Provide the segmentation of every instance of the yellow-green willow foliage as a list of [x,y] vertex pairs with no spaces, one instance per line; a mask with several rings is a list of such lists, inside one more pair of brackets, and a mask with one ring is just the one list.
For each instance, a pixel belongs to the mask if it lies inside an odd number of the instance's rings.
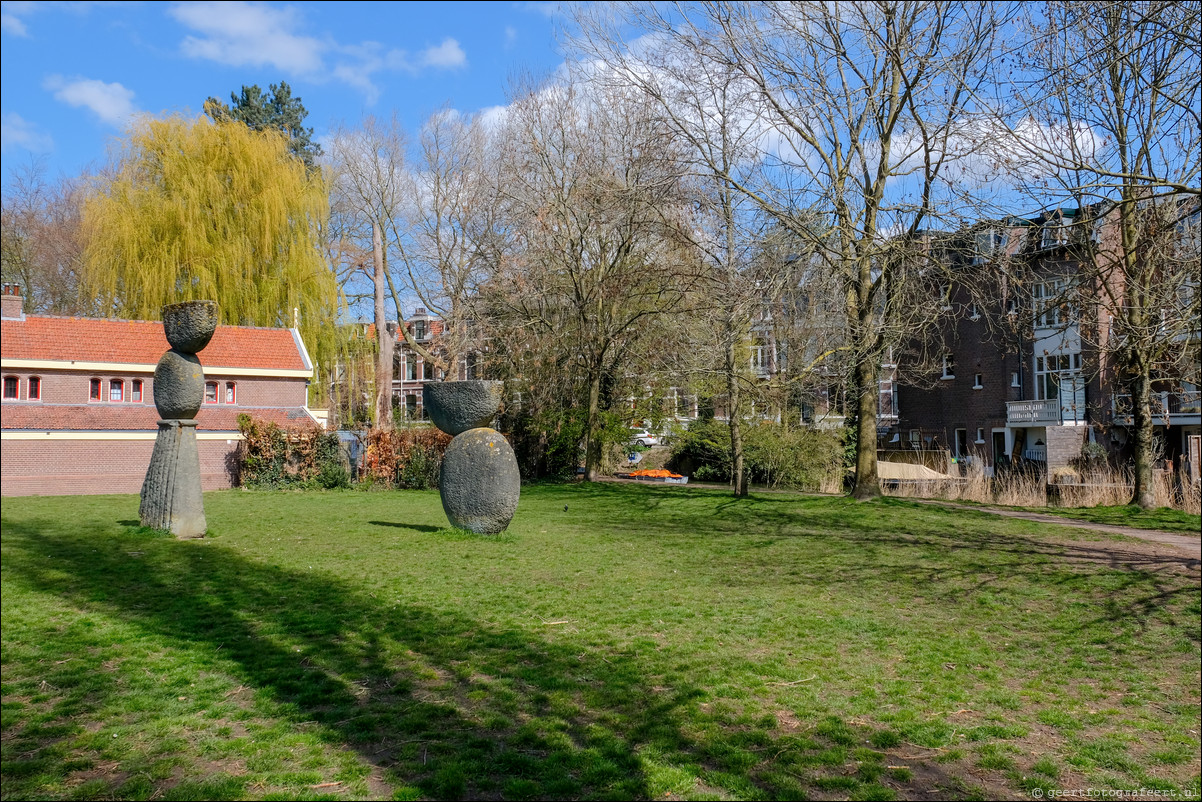
[[334,351],[339,290],[335,276],[323,256],[320,239],[328,218],[328,189],[322,176],[288,151],[288,137],[278,132],[252,130],[238,122],[214,124],[203,118],[170,117],[138,121],[127,133],[115,172],[99,182],[84,204],[85,254],[85,288],[103,314],[134,319],[159,319],[161,306],[183,300],[212,299],[219,303],[221,323],[229,325],[292,326],[295,319],[315,364],[323,364]]

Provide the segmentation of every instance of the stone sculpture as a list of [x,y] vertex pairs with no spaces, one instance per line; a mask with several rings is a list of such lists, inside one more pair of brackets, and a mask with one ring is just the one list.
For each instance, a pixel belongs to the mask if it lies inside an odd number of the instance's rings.
[[206,526],[201,489],[199,455],[197,446],[195,417],[203,401],[205,386],[204,372],[196,353],[206,347],[214,333],[217,323],[217,304],[213,301],[193,301],[163,306],[162,313],[164,331],[171,347],[159,361],[154,374],[153,396],[160,419],[154,448],[141,492],[140,519],[144,526],[168,530],[180,538],[196,538],[205,535]]
[[444,510],[453,526],[482,534],[496,534],[506,529],[515,513],[520,495],[520,479],[516,457],[503,435],[488,427],[500,406],[502,382],[471,380],[425,384],[423,392],[425,408],[438,429],[454,436],[442,460],[439,487]]

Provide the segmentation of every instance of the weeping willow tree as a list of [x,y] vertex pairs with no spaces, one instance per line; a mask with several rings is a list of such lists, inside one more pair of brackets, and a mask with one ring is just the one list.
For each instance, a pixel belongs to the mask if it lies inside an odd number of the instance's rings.
[[[84,289],[104,314],[135,319],[158,319],[163,304],[209,298],[218,301],[222,323],[228,325],[297,326],[316,364],[325,364],[336,348],[337,281],[321,253],[321,234],[328,217],[328,190],[324,179],[290,152],[288,136],[274,131],[255,131],[238,122],[213,123],[203,118],[172,117],[137,121],[127,133],[115,170],[99,182],[85,202],[83,215],[86,238]],[[324,381],[314,387],[321,396]]]

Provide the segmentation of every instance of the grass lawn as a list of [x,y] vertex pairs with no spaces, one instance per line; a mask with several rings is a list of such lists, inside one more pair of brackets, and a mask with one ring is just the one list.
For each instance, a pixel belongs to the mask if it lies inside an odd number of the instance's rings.
[[1199,790],[1200,609],[1198,564],[1149,554],[1146,545],[1102,540],[1086,532],[891,499],[861,505],[844,499],[765,494],[738,503],[719,490],[608,484],[527,487],[511,530],[492,539],[449,530],[435,492],[219,493],[205,495],[211,538],[184,543],[138,527],[136,496],[4,499],[2,516],[3,799],[447,799],[844,799],[1029,797],[1030,791],[1069,788]]
[[1033,512],[1095,523],[1169,532],[1178,534],[1199,536],[1202,528],[1202,517],[1179,510],[1165,507],[1145,511],[1136,505],[1122,505],[1076,508],[1057,507],[1023,508]]

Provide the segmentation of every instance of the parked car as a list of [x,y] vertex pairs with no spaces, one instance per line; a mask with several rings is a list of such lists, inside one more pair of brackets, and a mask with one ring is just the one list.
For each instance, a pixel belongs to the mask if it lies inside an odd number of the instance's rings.
[[642,447],[648,447],[658,445],[659,439],[657,436],[646,429],[640,429],[634,431],[631,437],[631,442],[636,445]]

